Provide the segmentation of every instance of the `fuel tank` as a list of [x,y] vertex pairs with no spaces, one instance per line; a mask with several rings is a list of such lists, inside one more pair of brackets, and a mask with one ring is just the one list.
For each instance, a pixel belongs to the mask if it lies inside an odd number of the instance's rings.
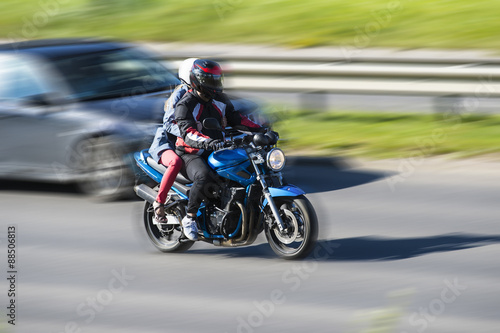
[[217,151],[213,153],[209,156],[208,161],[209,165],[215,170],[217,170],[221,168],[225,168],[237,165],[244,162],[248,159],[247,155],[244,149],[240,148],[229,150],[229,149]]
[[244,186],[247,186],[255,181],[255,175],[252,169],[251,163],[244,149],[239,148],[232,150],[223,150],[217,151],[211,154],[208,159],[208,165],[212,168],[221,176],[237,182]]

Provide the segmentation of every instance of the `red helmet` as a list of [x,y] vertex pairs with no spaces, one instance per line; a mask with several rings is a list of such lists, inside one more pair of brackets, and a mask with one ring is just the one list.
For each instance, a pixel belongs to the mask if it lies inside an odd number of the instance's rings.
[[222,69],[218,63],[210,60],[204,59],[196,59],[193,64],[190,75],[190,79],[192,87],[196,90],[211,98],[213,98],[217,93],[221,93],[223,90],[223,80]]

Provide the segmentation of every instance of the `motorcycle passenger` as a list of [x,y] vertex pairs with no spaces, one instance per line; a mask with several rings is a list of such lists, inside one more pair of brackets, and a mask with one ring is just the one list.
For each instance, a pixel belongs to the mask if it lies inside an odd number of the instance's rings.
[[180,134],[179,129],[174,120],[174,115],[175,107],[178,102],[190,88],[190,72],[193,64],[196,58],[190,58],[183,61],[179,67],[178,73],[181,83],[174,90],[166,102],[164,108],[163,126],[157,129],[155,137],[149,150],[149,152],[155,161],[167,167],[167,169],[162,178],[156,200],[153,204],[154,214],[154,220],[157,225],[166,224],[167,220],[164,209],[164,204],[166,203],[169,191],[183,163],[182,159],[175,153],[175,141]]
[[187,214],[182,221],[184,236],[193,241],[198,239],[198,231],[195,218],[201,202],[209,197],[212,189],[216,188],[214,173],[209,167],[207,163],[208,156],[211,152],[223,148],[224,135],[220,131],[203,128],[202,123],[205,118],[216,118],[223,127],[228,124],[233,127],[251,131],[261,131],[265,129],[237,112],[228,98],[223,92],[223,77],[221,68],[218,63],[205,59],[197,59],[193,64],[190,74],[190,80],[193,90],[188,91],[178,103],[175,109],[175,117],[180,133],[176,143],[176,151],[184,162],[184,168],[189,179],[193,181],[189,196]]

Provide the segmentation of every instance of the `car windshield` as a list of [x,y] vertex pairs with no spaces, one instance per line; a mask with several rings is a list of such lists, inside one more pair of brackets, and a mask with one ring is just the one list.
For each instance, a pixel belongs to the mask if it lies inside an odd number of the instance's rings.
[[159,62],[151,58],[137,49],[121,49],[104,52],[87,54],[75,56],[70,58],[58,59],[53,62],[74,91],[72,97],[79,100],[85,100],[100,99],[124,96],[132,96],[169,89],[178,84],[179,80]]

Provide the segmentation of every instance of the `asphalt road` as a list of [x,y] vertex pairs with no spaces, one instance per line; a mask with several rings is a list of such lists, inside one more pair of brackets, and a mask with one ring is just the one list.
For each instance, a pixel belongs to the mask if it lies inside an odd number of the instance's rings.
[[[307,260],[291,262],[276,258],[262,236],[252,247],[232,249],[214,247],[199,242],[184,254],[162,254],[149,245],[140,226],[142,203],[138,201],[99,203],[88,200],[69,187],[3,182],[0,186],[1,254],[0,259],[3,275],[0,286],[1,303],[0,332],[35,332],[40,333],[83,332],[395,332],[497,332],[500,325],[500,235],[498,209],[500,201],[498,164],[448,164],[425,162],[409,165],[396,162],[340,170],[332,166],[295,166],[289,170],[289,179],[307,190],[319,216],[321,241],[313,254]],[[7,264],[8,228],[15,225],[16,253],[14,288],[10,284]],[[12,298],[15,302],[15,326],[8,324],[9,303]],[[15,297],[7,296],[11,288],[15,289]]]

